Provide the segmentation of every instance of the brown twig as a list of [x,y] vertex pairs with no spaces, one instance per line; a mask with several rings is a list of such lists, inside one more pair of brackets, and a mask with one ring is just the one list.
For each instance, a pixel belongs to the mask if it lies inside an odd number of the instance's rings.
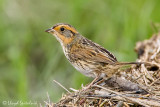
[[53,81],[65,90],[69,93],[71,94],[71,92],[66,88],[58,82],[55,80],[53,80]]

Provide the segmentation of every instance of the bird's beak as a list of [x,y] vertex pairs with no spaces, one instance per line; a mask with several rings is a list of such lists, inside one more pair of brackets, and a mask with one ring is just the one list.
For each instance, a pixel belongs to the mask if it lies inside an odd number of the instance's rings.
[[44,31],[50,33],[56,31],[52,28],[50,28]]

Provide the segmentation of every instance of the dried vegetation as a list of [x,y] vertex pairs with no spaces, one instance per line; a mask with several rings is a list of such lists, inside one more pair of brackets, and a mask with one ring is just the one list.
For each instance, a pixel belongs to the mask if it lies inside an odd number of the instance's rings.
[[68,92],[67,94],[63,95],[61,99],[56,103],[46,102],[46,105],[49,107],[65,106],[70,107],[76,106],[89,107],[99,106],[102,107],[110,106],[121,107],[140,106],[144,106],[148,107],[152,106],[156,107],[160,106],[160,33],[156,35],[153,35],[149,40],[145,40],[141,42],[137,42],[135,49],[138,55],[138,57],[137,61],[140,62],[148,62],[145,64],[143,64],[139,66],[134,66],[134,65],[129,68],[125,69],[117,75],[107,80],[103,80],[103,79],[96,83],[90,88],[86,90],[80,89],[82,90],[78,90],[70,89],[73,91],[71,92],[66,89]]

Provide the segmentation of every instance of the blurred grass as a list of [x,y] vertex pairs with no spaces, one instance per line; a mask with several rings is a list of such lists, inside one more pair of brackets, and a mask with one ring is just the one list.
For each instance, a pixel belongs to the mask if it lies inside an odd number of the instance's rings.
[[61,97],[61,93],[65,91],[54,83],[53,80],[54,79],[63,84],[67,88],[80,88],[81,84],[85,84],[89,82],[90,78],[84,76],[75,70],[66,59],[59,44],[54,37],[44,32],[48,28],[59,22],[68,23],[72,25],[82,34],[88,38],[100,44],[116,55],[119,61],[135,61],[136,55],[133,50],[136,42],[142,40],[149,38],[153,32],[150,25],[151,22],[160,22],[160,14],[159,0],[133,0],[135,1],[127,0],[100,0],[102,1],[94,0],[45,0],[47,1],[39,0],[1,0],[0,3],[0,95],[0,106],[4,106],[1,102],[11,100],[16,101],[18,100],[27,101],[31,100],[43,103],[43,101],[47,99],[46,93],[48,92],[52,100],[56,102]]

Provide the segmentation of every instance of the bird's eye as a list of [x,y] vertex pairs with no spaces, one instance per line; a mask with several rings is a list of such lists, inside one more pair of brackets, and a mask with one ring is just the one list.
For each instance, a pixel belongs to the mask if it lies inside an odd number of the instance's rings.
[[65,30],[62,26],[60,29],[60,31],[64,31]]

